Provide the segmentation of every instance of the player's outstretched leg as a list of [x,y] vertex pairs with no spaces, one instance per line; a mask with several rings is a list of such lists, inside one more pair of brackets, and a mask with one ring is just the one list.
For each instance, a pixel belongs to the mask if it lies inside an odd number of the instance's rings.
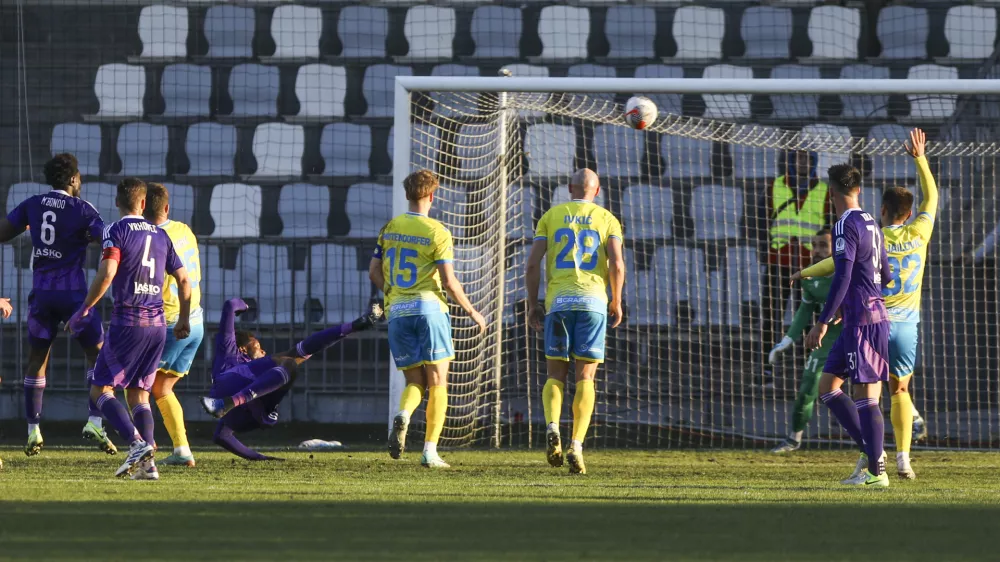
[[296,366],[293,360],[281,358],[280,362],[257,377],[249,384],[236,394],[223,398],[201,397],[201,403],[206,412],[219,419],[234,408],[276,391],[293,381],[296,370]]
[[[108,436],[103,426],[103,415],[93,399],[88,397],[88,421],[85,425],[82,431],[82,437],[94,443],[101,450],[109,455],[113,455],[117,454],[117,449]],[[94,370],[90,369],[87,374],[88,385],[92,382],[93,378]]]

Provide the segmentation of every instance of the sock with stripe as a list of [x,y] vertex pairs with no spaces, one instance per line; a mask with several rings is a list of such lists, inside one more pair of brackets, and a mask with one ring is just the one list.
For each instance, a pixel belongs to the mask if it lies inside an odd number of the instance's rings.
[[863,438],[865,442],[869,466],[869,472],[874,475],[879,475],[882,469],[880,461],[884,445],[884,420],[879,404],[878,398],[865,398],[854,401],[858,412]]
[[278,390],[290,382],[290,376],[288,372],[284,367],[278,366],[266,371],[258,377],[249,385],[241,391],[231,397],[233,403],[233,407],[237,407],[257,398],[267,395]]
[[590,423],[596,400],[595,385],[594,380],[582,380],[577,381],[573,404],[573,410],[574,418],[573,422],[572,439],[574,443],[582,443],[585,439]]
[[564,383],[556,379],[549,378],[546,382],[543,388],[542,397],[545,420],[548,426],[554,424],[557,428],[560,422],[564,390]]
[[428,400],[426,410],[426,433],[425,442],[436,444],[439,439],[445,423],[448,401],[447,387],[442,385],[428,387]]
[[104,417],[117,432],[123,441],[130,444],[142,438],[130,418],[129,413],[125,406],[111,393],[105,393],[100,396],[96,403]]
[[342,339],[352,332],[352,323],[346,323],[341,325],[330,327],[315,333],[307,337],[296,345],[296,351],[300,357],[308,357],[325,349]]
[[182,407],[175,394],[172,392],[155,400],[163,419],[165,428],[170,436],[175,452],[178,448],[189,447],[184,420],[184,415]]
[[42,410],[42,403],[46,382],[46,377],[25,377],[23,383],[24,393],[25,415],[26,420],[29,425],[36,425],[40,423],[40,418]]
[[911,447],[913,426],[914,412],[913,404],[910,395],[906,392],[901,392],[891,396],[891,423],[893,428],[896,450],[899,453],[909,453]]
[[865,445],[860,423],[858,412],[852,400],[839,389],[837,389],[820,396],[820,400],[829,408],[843,428],[846,430],[855,441],[861,451],[865,451]]
[[401,413],[405,412],[405,414],[408,418],[413,413],[420,404],[424,393],[424,386],[409,382],[404,389],[401,396],[399,409]]
[[[88,421],[99,428],[103,428],[103,419],[101,411],[97,406],[93,399],[88,396]],[[89,385],[93,379],[94,374],[94,370],[90,369],[87,373],[87,379]]]
[[155,446],[154,429],[154,423],[151,408],[149,403],[139,403],[134,406],[131,411],[134,425],[142,438],[147,444]]

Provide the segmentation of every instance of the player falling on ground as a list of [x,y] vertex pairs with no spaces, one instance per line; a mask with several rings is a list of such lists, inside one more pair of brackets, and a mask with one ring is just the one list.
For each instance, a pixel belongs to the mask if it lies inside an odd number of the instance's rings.
[[[559,425],[564,388],[568,375],[570,358],[575,359],[576,389],[573,405],[574,416],[571,445],[566,455],[570,473],[586,473],[582,450],[595,403],[595,378],[598,365],[604,361],[606,326],[617,327],[622,321],[622,291],[625,275],[622,246],[622,226],[616,217],[592,201],[600,192],[598,175],[589,169],[580,169],[573,175],[569,187],[572,201],[555,206],[546,212],[538,223],[525,274],[527,287],[528,320],[533,329],[544,332],[545,352],[548,376],[542,398],[547,426],[546,434],[548,463],[556,468],[563,465]],[[538,305],[541,262],[546,255],[546,300],[544,309]],[[608,285],[612,296],[608,301]]]
[[[816,324],[807,336],[806,344],[809,349],[820,349],[829,327],[839,309],[844,326],[829,353],[820,382],[821,399],[862,450],[867,466],[855,477],[849,478],[842,483],[863,486],[889,486],[889,481],[884,469],[884,422],[879,403],[882,382],[888,380],[888,358],[889,322],[882,295],[882,281],[891,275],[887,254],[878,225],[873,217],[859,207],[861,172],[847,164],[837,164],[829,169],[832,202],[840,216],[833,229],[835,269],[828,298]],[[854,402],[840,390],[847,379],[851,380]]]
[[[920,313],[920,298],[928,244],[932,234],[938,199],[937,187],[925,155],[926,138],[923,130],[915,129],[910,132],[910,143],[904,145],[907,151],[915,160],[923,191],[923,199],[916,217],[911,224],[906,224],[912,215],[913,193],[903,187],[888,188],[883,194],[881,211],[882,229],[892,273],[891,279],[884,284],[882,292],[890,322],[889,351],[890,368],[891,418],[897,450],[897,473],[901,478],[914,479],[915,475],[910,463],[909,454],[915,426],[922,429],[925,425],[913,405],[908,389],[916,360]],[[822,262],[800,272],[802,277],[815,277],[831,274],[833,264]]]
[[383,317],[380,304],[373,302],[368,312],[354,321],[316,332],[285,352],[267,357],[258,340],[250,332],[235,332],[235,317],[249,308],[243,300],[234,297],[225,303],[215,341],[215,351],[213,363],[213,384],[209,397],[202,398],[202,405],[208,413],[219,419],[214,436],[214,442],[234,454],[248,460],[280,460],[259,453],[247,447],[236,438],[237,433],[272,427],[278,420],[278,405],[290,389],[296,377],[297,367],[311,356],[338,342],[352,333],[372,328]]
[[[104,225],[99,213],[92,205],[81,198],[81,179],[76,158],[70,154],[58,154],[44,165],[45,180],[53,189],[47,193],[32,196],[22,202],[4,218],[0,218],[0,242],[7,242],[29,228],[32,245],[32,289],[28,301],[28,338],[30,349],[24,381],[25,413],[28,425],[28,439],[24,450],[27,456],[37,455],[44,443],[39,425],[50,349],[57,334],[59,324],[68,320],[84,300],[87,290],[86,277],[83,268],[87,246],[94,240],[100,240]],[[71,334],[84,350],[88,367],[92,369],[102,344],[103,331],[100,316],[95,312]],[[86,425],[84,436],[97,442],[101,449],[115,455],[116,449],[104,433],[98,413],[98,423]]]
[[437,452],[437,444],[446,419],[447,405],[447,378],[450,362],[454,357],[449,310],[444,290],[454,299],[478,326],[480,334],[486,328],[485,320],[471,304],[454,272],[452,235],[441,223],[428,217],[438,183],[437,176],[423,169],[407,176],[403,183],[410,210],[394,218],[381,229],[369,268],[369,277],[376,286],[382,288],[385,296],[390,351],[397,368],[402,370],[407,384],[403,391],[398,412],[394,417],[388,444],[390,456],[397,460],[405,450],[405,440],[411,415],[419,405],[426,388],[428,396],[426,411],[426,431],[421,465],[430,468],[448,468]]
[[[818,395],[819,380],[829,352],[842,328],[840,324],[831,326],[823,344],[820,348],[812,351],[807,358],[802,373],[802,377],[794,405],[791,422],[791,431],[787,438],[772,450],[773,453],[784,453],[794,451],[800,448],[803,435],[814,413],[814,405]],[[793,345],[813,321],[814,315],[822,310],[829,294],[830,278],[823,277],[800,282],[801,302],[784,337],[769,353],[769,363],[773,365],[776,361],[778,355]],[[812,241],[812,262],[816,263],[824,259],[830,258],[832,253],[832,235],[830,229],[824,228],[816,233]]]
[[[174,338],[181,340],[188,336],[191,292],[187,273],[168,236],[163,230],[145,220],[142,215],[146,199],[146,183],[136,178],[125,178],[118,183],[115,202],[122,218],[104,228],[102,262],[81,307],[67,323],[67,330],[90,322],[94,307],[110,287],[112,291],[114,306],[108,334],[95,364],[90,396],[103,415],[130,447],[127,458],[114,474],[119,477],[132,475],[133,479],[159,479],[154,461],[153,418],[149,403],[149,397],[166,339],[166,323],[163,307],[162,290],[165,274],[170,274],[176,280],[179,297],[179,313],[174,329]],[[122,387],[131,413],[116,399],[114,391]]]

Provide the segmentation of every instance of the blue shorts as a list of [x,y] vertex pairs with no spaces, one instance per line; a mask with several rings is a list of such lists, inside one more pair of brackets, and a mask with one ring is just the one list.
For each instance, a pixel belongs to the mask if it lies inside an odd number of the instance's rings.
[[843,379],[848,379],[855,384],[868,384],[888,381],[889,367],[889,321],[861,326],[845,326],[831,349],[823,371]]
[[108,386],[116,389],[125,388],[139,388],[150,392],[164,346],[166,326],[125,326],[111,325],[105,336],[104,344],[99,353],[94,369],[92,384],[96,386]]
[[590,362],[603,363],[605,355],[605,341],[607,322],[607,316],[603,313],[587,311],[556,311],[546,315],[544,332],[546,359],[569,361],[570,357]]
[[917,347],[919,332],[919,324],[914,322],[892,322],[890,326],[889,347],[889,360],[890,364],[889,371],[892,376],[902,378],[913,374],[917,356]]
[[[86,298],[86,291],[40,290],[33,290],[29,293],[28,302],[29,310],[27,323],[29,344],[33,349],[44,350],[49,349],[58,332],[58,327],[61,322],[67,322],[80,307]],[[100,314],[96,309],[92,309],[79,331],[73,332],[73,336],[84,347],[91,348],[101,342],[104,334]]]
[[403,370],[453,359],[455,354],[452,342],[450,316],[445,313],[406,316],[390,319],[388,329],[390,351],[397,368]]
[[166,342],[158,369],[164,371],[173,376],[182,377],[188,374],[195,359],[204,336],[204,323],[199,323],[191,326],[190,334],[186,339],[178,340],[174,337],[173,326],[167,326]]

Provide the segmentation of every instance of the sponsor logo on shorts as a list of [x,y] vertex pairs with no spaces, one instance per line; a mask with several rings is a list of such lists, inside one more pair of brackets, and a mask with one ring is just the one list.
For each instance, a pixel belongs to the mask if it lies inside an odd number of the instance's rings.
[[151,295],[159,295],[161,291],[160,287],[154,284],[134,282],[134,294]]
[[410,359],[410,357],[407,353],[403,355],[399,355],[395,357],[395,361],[398,363],[404,362]]
[[432,349],[428,348],[428,353],[432,355],[438,355],[436,354],[446,353],[448,350],[445,348]]
[[551,353],[564,353],[566,348],[562,345],[555,345],[553,346],[549,346],[547,347],[547,351]]
[[589,347],[586,345],[581,345],[578,349],[578,353],[584,353],[588,352],[599,353],[603,352],[603,348],[599,347]]

